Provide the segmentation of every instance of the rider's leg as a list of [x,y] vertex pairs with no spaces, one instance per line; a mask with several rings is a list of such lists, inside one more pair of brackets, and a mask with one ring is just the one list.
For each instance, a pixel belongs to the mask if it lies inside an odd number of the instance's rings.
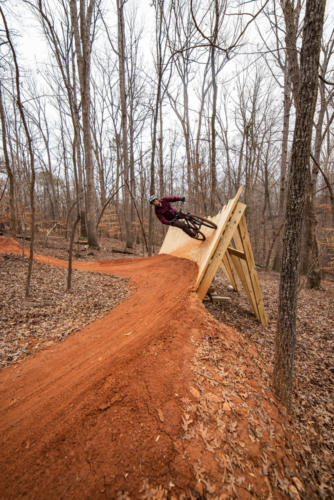
[[177,227],[181,229],[187,234],[191,237],[195,236],[194,235],[194,230],[188,227],[186,223],[181,220],[177,220],[172,223],[172,225],[175,227]]

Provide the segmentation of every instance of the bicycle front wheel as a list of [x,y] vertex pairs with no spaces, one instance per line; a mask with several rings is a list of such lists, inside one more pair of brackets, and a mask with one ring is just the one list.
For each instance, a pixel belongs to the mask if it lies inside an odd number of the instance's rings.
[[189,214],[189,215],[195,223],[196,224],[202,225],[209,228],[213,229],[217,229],[217,225],[213,222],[200,216],[192,214]]
[[200,230],[200,223],[195,221],[194,219],[188,216],[187,215],[186,222],[188,227],[188,231],[187,231],[190,237],[198,240],[203,241],[207,238],[205,236]]

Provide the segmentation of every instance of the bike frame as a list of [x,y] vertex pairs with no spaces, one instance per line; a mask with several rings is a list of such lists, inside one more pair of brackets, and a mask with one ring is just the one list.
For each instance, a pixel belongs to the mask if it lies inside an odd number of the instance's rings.
[[203,240],[201,241],[205,240],[205,235],[200,231],[202,223],[199,219],[195,219],[190,213],[184,213],[181,209],[184,202],[181,201],[178,207],[178,210],[176,215],[174,219],[173,218],[174,221],[179,220],[180,220],[184,221],[188,228],[192,230],[194,232],[193,237],[193,238]]
[[178,206],[178,210],[172,222],[178,220],[183,220],[189,229],[195,232],[194,233],[193,237],[200,240],[204,241],[206,238],[204,234],[201,230],[202,226],[207,227],[211,229],[217,229],[217,225],[212,221],[196,215],[189,213],[184,213],[181,209],[184,202],[180,201]]
[[194,228],[194,227],[199,230],[201,227],[202,223],[199,219],[195,219],[190,213],[186,213],[181,210],[182,207],[184,202],[180,201],[176,216],[173,220],[183,220],[187,223],[188,227]]

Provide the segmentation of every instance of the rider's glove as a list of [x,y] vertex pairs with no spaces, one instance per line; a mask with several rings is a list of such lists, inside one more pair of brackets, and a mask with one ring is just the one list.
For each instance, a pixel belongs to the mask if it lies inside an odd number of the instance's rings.
[[185,202],[185,197],[183,197],[185,196],[181,197],[181,201],[184,202]]

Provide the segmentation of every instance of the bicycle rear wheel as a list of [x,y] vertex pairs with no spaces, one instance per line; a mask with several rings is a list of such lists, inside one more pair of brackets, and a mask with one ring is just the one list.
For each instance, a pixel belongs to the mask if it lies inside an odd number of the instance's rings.
[[189,214],[189,218],[190,216],[196,224],[199,224],[212,229],[217,229],[217,225],[213,222],[200,216],[192,214]]

